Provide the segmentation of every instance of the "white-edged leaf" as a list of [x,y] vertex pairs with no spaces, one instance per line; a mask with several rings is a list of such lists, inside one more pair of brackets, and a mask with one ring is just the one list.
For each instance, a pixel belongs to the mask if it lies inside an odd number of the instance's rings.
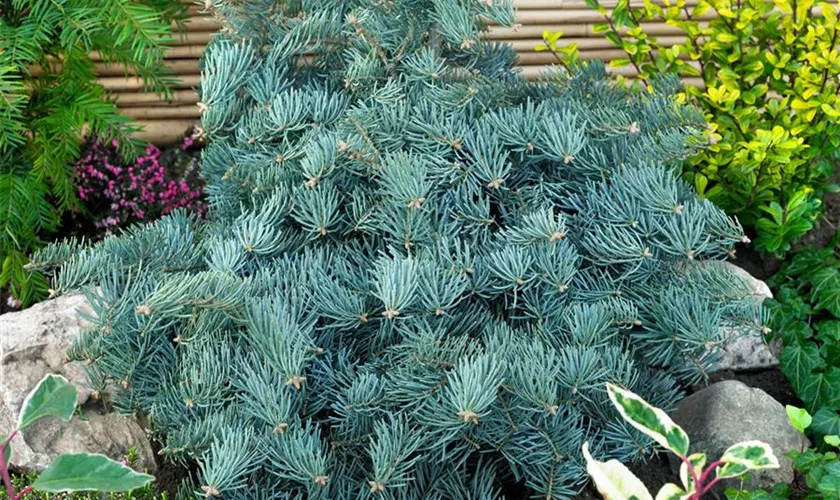
[[727,463],[717,468],[716,473],[716,477],[720,479],[736,478],[748,472],[747,467],[741,464]]
[[731,446],[726,450],[720,459],[725,465],[717,470],[717,477],[722,478],[727,478],[736,477],[750,470],[755,470],[775,468],[779,468],[779,463],[772,450],[768,444],[760,441],[745,441]]
[[589,452],[588,442],[583,445],[582,451],[586,461],[586,469],[594,484],[604,500],[653,500],[651,495],[640,479],[633,474],[629,469],[617,460],[610,460],[606,462],[601,462],[594,459]]
[[19,417],[17,429],[21,431],[25,429],[35,421],[42,417],[53,416],[66,421],[70,419],[75,411],[77,395],[75,387],[65,378],[59,375],[49,374],[42,379],[24,401]]
[[[692,475],[689,472],[687,463],[683,461],[680,468],[680,477],[683,487],[686,491],[693,492],[696,488]],[[707,458],[704,453],[696,453],[687,457],[694,468],[696,474],[699,476],[706,464]]]
[[153,476],[136,472],[132,469],[101,454],[93,454],[81,453],[59,455],[46,470],[42,472],[32,484],[35,490],[53,493],[83,491],[125,492],[137,489],[154,480]]
[[655,498],[655,500],[682,500],[691,496],[694,492],[687,492],[674,483],[667,483],[660,489]]
[[607,391],[612,402],[624,419],[641,432],[649,436],[660,445],[673,452],[680,457],[688,456],[689,444],[689,439],[685,431],[671,420],[663,410],[654,407],[635,394],[612,384],[606,383]]

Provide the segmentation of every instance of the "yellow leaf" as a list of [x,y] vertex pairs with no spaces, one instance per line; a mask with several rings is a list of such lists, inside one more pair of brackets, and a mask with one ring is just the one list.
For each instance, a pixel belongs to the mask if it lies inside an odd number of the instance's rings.
[[793,11],[791,3],[789,0],[774,0],[774,3],[779,10],[786,14],[791,14]]
[[702,196],[704,193],[708,183],[707,177],[703,174],[697,173],[695,176],[695,186],[698,193]]
[[835,118],[840,117],[840,112],[834,107],[833,107],[827,103],[823,103],[821,106],[821,110],[828,116],[832,118]]
[[799,98],[794,98],[793,102],[791,103],[791,107],[796,110],[804,110],[809,109],[815,106],[815,103],[806,102]]

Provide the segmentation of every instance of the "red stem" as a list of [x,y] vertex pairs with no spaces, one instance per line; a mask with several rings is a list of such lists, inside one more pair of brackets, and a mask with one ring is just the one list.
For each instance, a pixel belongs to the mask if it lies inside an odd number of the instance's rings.
[[[720,479],[718,476],[706,484],[711,473],[724,464],[722,461],[718,460],[711,463],[703,472],[698,481],[695,474],[695,493],[690,496],[689,500],[700,500],[702,496],[710,490]],[[688,467],[691,467],[690,463]]]
[[18,431],[16,430],[9,435],[7,439],[0,444],[0,475],[5,486],[9,499],[18,500],[19,496],[15,492],[14,488],[11,481],[11,478],[5,458],[5,451],[10,444],[12,439],[17,435]]
[[25,495],[30,492],[34,490],[32,486],[26,486],[17,496],[14,500],[21,500],[24,496]]
[[687,457],[679,457],[686,465],[687,469],[691,476],[695,486],[695,489],[699,488],[700,482],[700,478],[698,478],[696,470]]
[[[709,475],[713,472],[720,466],[724,464],[722,461],[718,460],[713,462],[707,467],[703,473],[700,478],[700,482],[704,484],[708,481]],[[710,485],[705,487],[706,491],[710,486]]]

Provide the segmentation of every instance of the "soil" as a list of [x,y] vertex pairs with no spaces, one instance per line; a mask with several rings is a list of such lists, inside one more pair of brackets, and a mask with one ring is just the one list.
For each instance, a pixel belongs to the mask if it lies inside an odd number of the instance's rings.
[[821,219],[813,230],[806,234],[801,241],[797,243],[796,248],[815,245],[816,246],[825,246],[831,240],[838,228],[840,228],[840,193],[831,193],[824,196],[823,200],[825,211]]
[[9,293],[6,288],[0,288],[0,314],[5,314],[3,313],[14,311],[8,307],[8,303]]
[[177,498],[177,492],[184,479],[192,475],[194,477],[194,471],[189,468],[182,465],[165,460],[165,457],[158,453],[162,447],[160,443],[156,441],[151,441],[152,449],[154,453],[158,469],[155,475],[155,486],[156,492],[160,495],[166,494],[168,498]]
[[[737,380],[751,387],[761,389],[780,403],[784,405],[802,406],[802,402],[796,396],[790,383],[783,373],[777,368],[770,369],[742,372],[723,371],[715,373],[710,377],[709,384],[727,380]],[[690,393],[695,392],[705,386],[699,385],[691,388]]]

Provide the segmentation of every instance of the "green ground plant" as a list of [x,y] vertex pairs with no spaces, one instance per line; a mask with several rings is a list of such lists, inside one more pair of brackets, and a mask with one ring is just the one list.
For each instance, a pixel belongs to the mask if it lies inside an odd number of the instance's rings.
[[[687,84],[681,98],[701,106],[710,125],[707,146],[684,164],[684,176],[699,193],[737,217],[753,237],[756,249],[782,256],[796,240],[809,231],[822,212],[822,194],[838,189],[831,179],[835,172],[834,158],[840,144],[840,98],[838,92],[840,61],[836,5],[812,0],[701,0],[695,4],[682,0],[644,0],[643,5],[630,7],[628,0],[619,0],[610,11],[597,0],[587,0],[587,4],[604,16],[604,22],[594,28],[627,54],[610,62],[612,67],[633,66],[643,82],[649,83],[652,75],[670,73],[701,79],[703,85]],[[687,40],[673,45],[664,44],[643,30],[642,23],[663,22],[678,29]],[[559,34],[547,32],[540,50],[551,50],[567,60],[575,60],[575,46],[560,48]]]
[[[132,491],[114,493],[85,491],[69,493],[55,493],[41,492],[33,490],[26,495],[26,500],[169,500],[169,495],[165,492],[157,494],[153,482]],[[37,473],[17,474],[12,473],[11,482],[14,490],[21,491],[32,485],[38,477]],[[133,469],[137,467],[137,448],[133,447],[128,450],[123,460],[125,464]],[[0,500],[10,500],[8,494],[5,489],[0,489]]]
[[810,431],[822,435],[840,435],[840,354],[840,254],[840,235],[836,235],[827,248],[807,248],[796,253],[769,282],[774,290],[775,298],[766,302],[766,306],[772,315],[771,326],[775,336],[780,339],[784,346],[780,358],[782,370],[789,379],[797,395],[813,415]]
[[654,92],[636,92],[607,78],[603,64],[591,63],[541,83],[524,81],[515,68],[516,55],[509,46],[485,42],[488,19],[508,27],[516,22],[510,0],[246,1],[211,1],[225,27],[204,52],[200,96],[205,147],[201,162],[211,208],[205,220],[179,212],[90,246],[71,241],[49,246],[32,263],[56,271],[52,287],[60,294],[76,288],[88,291],[95,317],[69,354],[85,363],[92,388],[108,395],[119,411],[147,413],[166,458],[198,464],[191,497],[421,500],[497,498],[515,486],[543,499],[572,497],[585,483],[581,445],[589,440],[594,454],[634,461],[654,452],[652,440],[616,417],[603,384],[608,381],[634,391],[660,407],[669,408],[680,398],[679,384],[701,380],[714,370],[732,334],[760,331],[764,319],[748,285],[720,263],[744,237],[741,227],[707,200],[700,200],[674,169],[695,151],[706,124],[697,109],[675,102],[676,77],[656,80]]
[[120,66],[141,78],[148,92],[166,93],[174,81],[164,68],[163,56],[172,41],[171,23],[183,21],[187,5],[177,0],[0,0],[0,287],[9,286],[12,294],[26,305],[45,295],[48,287],[42,275],[25,272],[24,267],[32,251],[40,246],[45,233],[55,230],[62,212],[79,208],[72,163],[78,158],[81,140],[86,132],[109,140],[116,139],[123,153],[133,155],[138,143],[129,137],[136,128],[129,119],[121,115],[96,76],[97,64]]
[[[812,448],[787,451],[786,455],[792,459],[794,471],[794,479],[792,484],[777,484],[770,490],[747,490],[728,488],[725,492],[727,500],[787,500],[791,499],[830,500],[840,498],[840,461],[837,454],[840,449],[840,425],[832,429],[821,428],[815,434],[813,428],[814,418],[807,410],[787,405],[786,410],[790,423],[803,435],[809,432],[815,440],[816,446]],[[832,434],[824,434],[828,430]]]
[[20,490],[12,480],[11,467],[14,459],[13,438],[22,434],[34,423],[43,418],[57,418],[67,421],[71,419],[77,408],[77,390],[65,378],[57,375],[46,375],[24,400],[15,429],[8,430],[8,434],[0,436],[0,475],[7,498],[11,500],[26,500],[35,492],[44,494],[57,493],[72,493],[82,491],[113,492],[127,492],[147,486],[154,479],[151,475],[135,472],[125,463],[117,462],[101,454],[79,453],[57,455],[46,469],[30,481],[19,481]]

